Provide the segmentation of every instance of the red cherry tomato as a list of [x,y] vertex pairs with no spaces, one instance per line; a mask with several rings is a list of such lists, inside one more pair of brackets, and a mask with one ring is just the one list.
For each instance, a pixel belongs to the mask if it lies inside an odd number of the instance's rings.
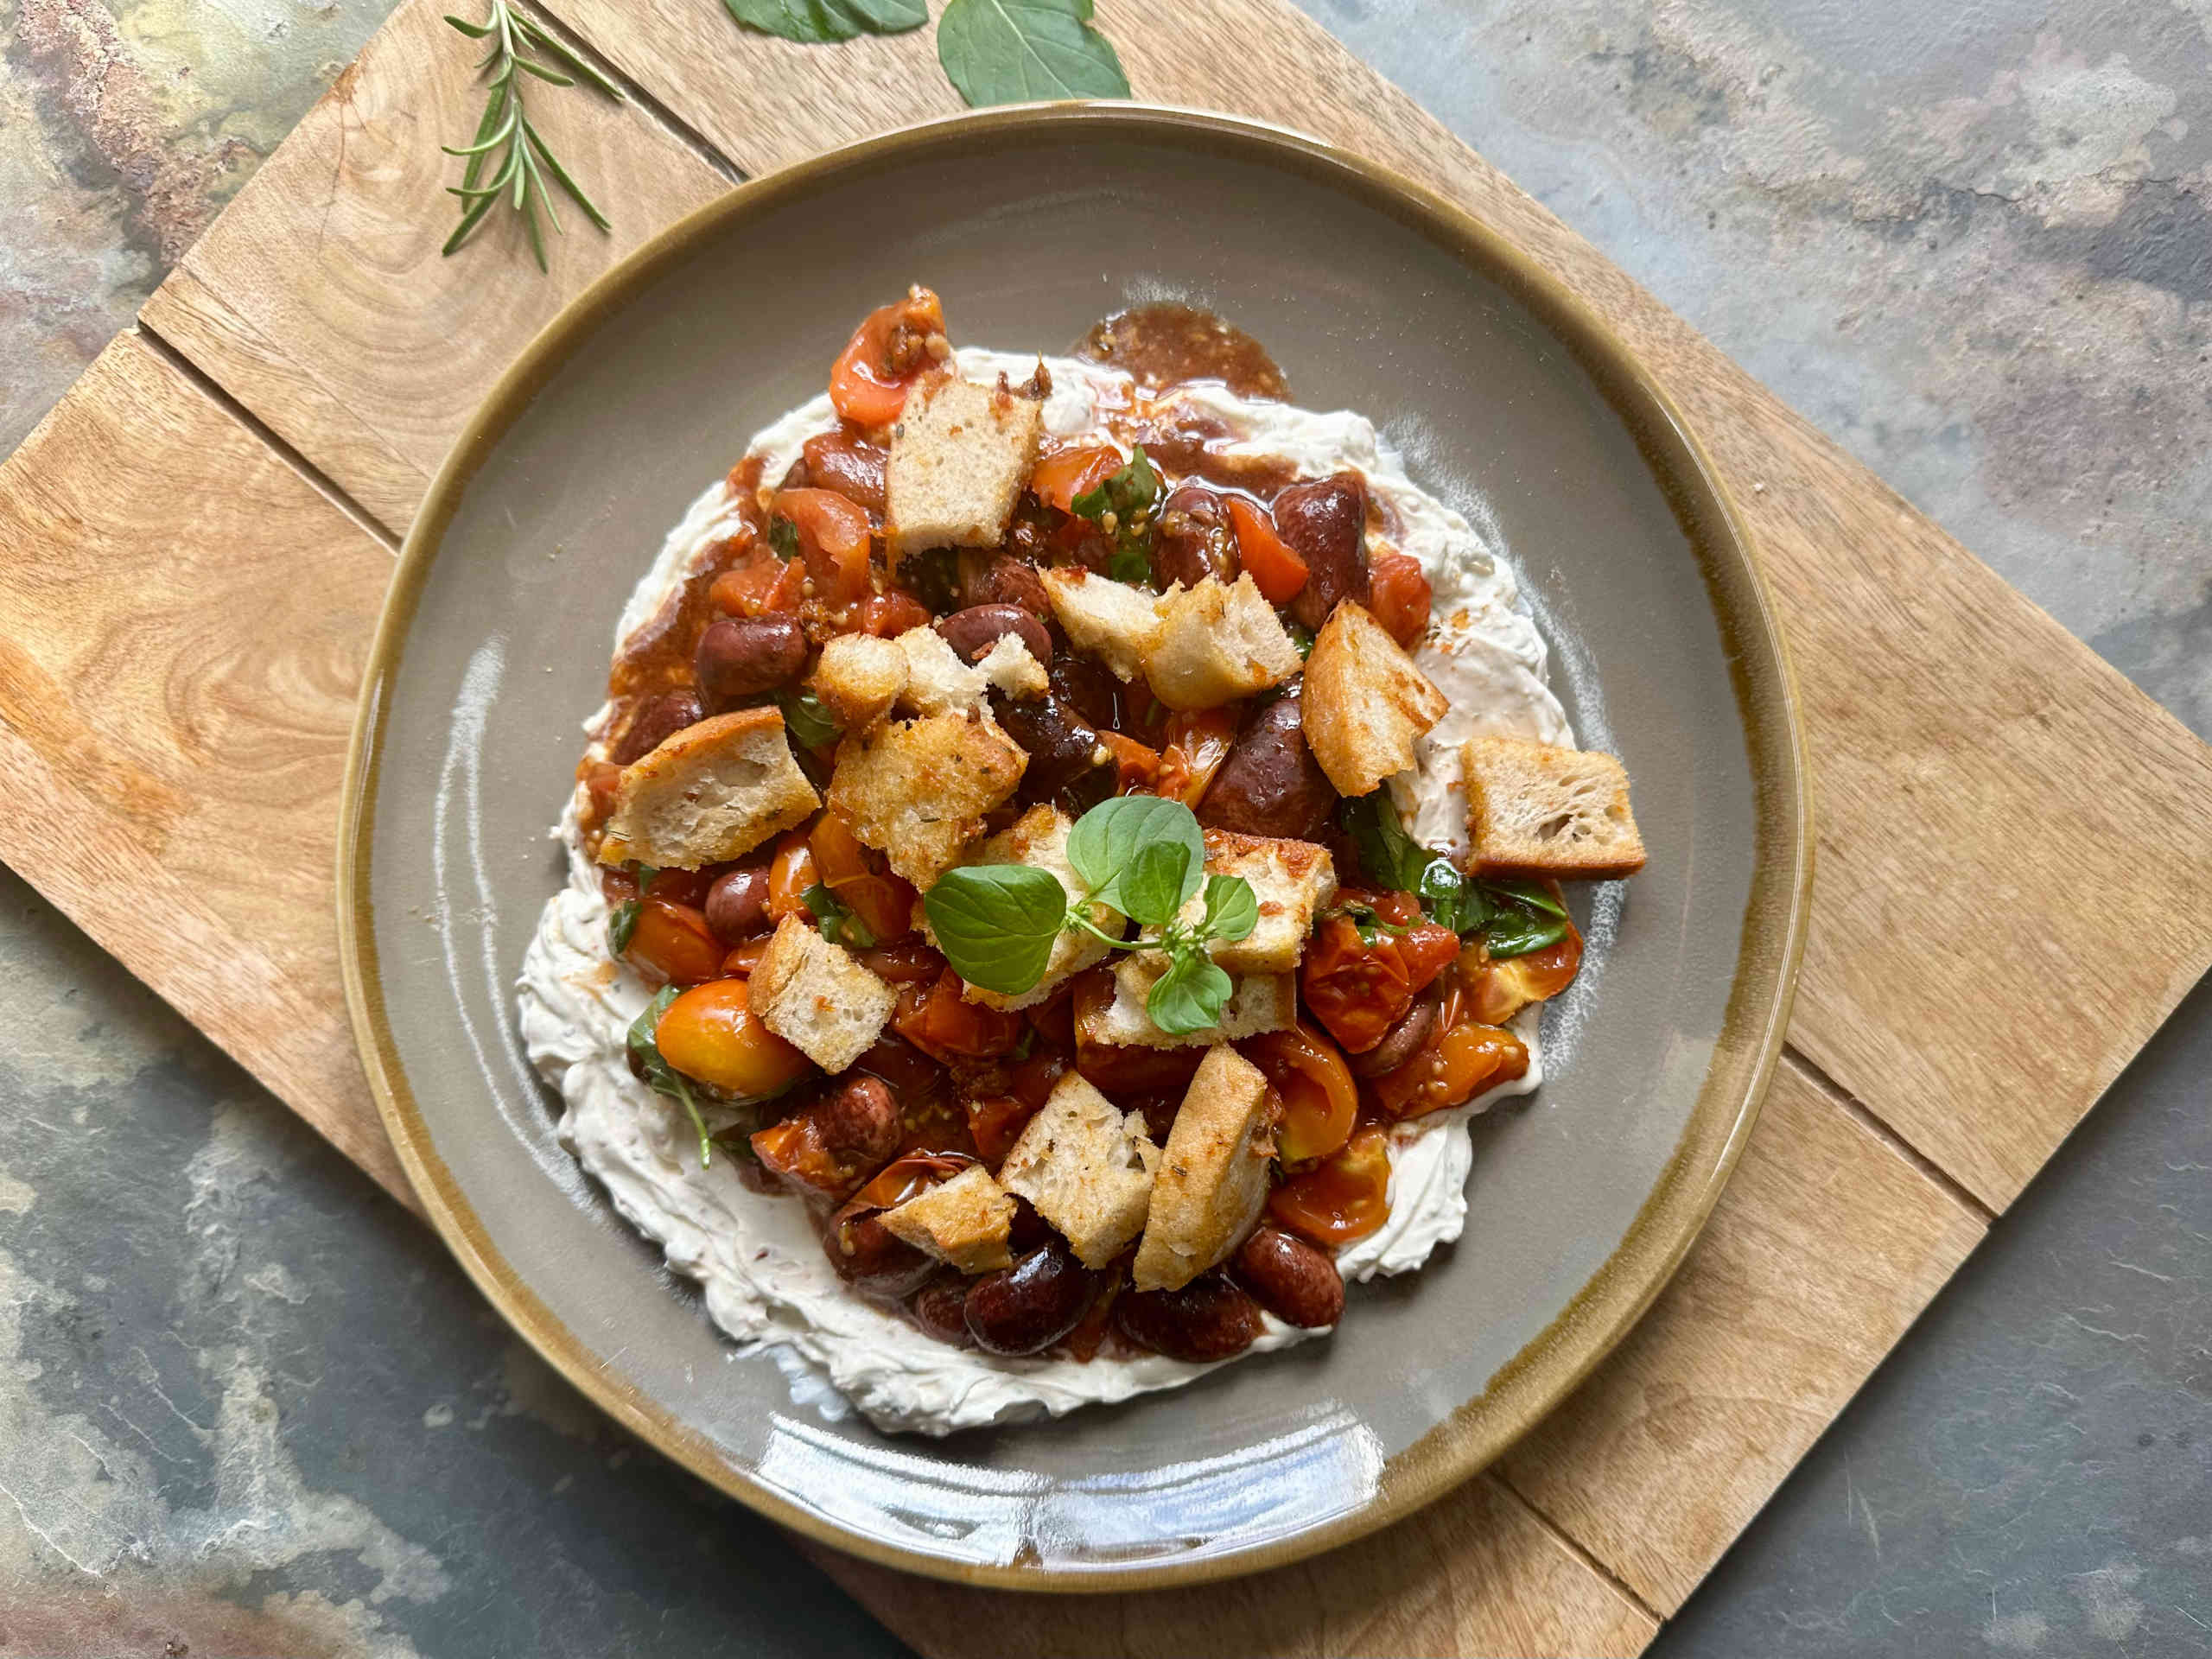
[[1417,558],[1396,551],[1377,551],[1370,555],[1370,611],[1377,622],[1403,647],[1410,651],[1429,626],[1433,599],[1431,585]]
[[1287,1170],[1335,1154],[1352,1133],[1359,1103],[1355,1079],[1338,1048],[1313,1027],[1301,1022],[1295,1029],[1266,1033],[1239,1045],[1244,1053],[1268,1078],[1284,1099],[1284,1112],[1278,1131],[1278,1158]]
[[1270,1216],[1282,1226],[1332,1251],[1377,1231],[1389,1216],[1389,1167],[1386,1130],[1372,1123],[1358,1130],[1332,1157],[1306,1172],[1289,1177],[1271,1192],[1267,1205]]
[[1239,561],[1243,572],[1250,575],[1264,597],[1273,605],[1283,605],[1305,587],[1310,575],[1306,563],[1280,537],[1271,519],[1263,512],[1239,497],[1227,497],[1228,512],[1236,532]]
[[874,310],[861,322],[832,367],[829,387],[832,405],[842,417],[864,428],[880,428],[899,419],[912,380],[931,360],[918,345],[930,335],[944,333],[942,302],[931,290],[916,286],[901,300]]

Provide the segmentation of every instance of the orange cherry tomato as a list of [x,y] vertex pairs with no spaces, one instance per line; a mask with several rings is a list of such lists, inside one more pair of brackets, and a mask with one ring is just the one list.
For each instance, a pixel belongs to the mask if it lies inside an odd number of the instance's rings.
[[1359,1103],[1356,1082],[1339,1050],[1312,1026],[1302,1022],[1294,1029],[1266,1033],[1239,1045],[1245,1055],[1266,1075],[1284,1099],[1284,1111],[1278,1131],[1278,1159],[1287,1170],[1331,1156],[1344,1144],[1353,1129]]
[[861,324],[833,366],[829,388],[832,405],[842,417],[866,428],[880,428],[899,419],[913,378],[932,360],[920,345],[929,335],[944,333],[942,302],[931,290],[916,286],[901,300],[873,311]]
[[1011,1052],[1018,1044],[1024,1022],[1018,1014],[967,1001],[962,995],[963,982],[948,965],[932,987],[910,984],[902,988],[890,1022],[893,1029],[925,1053],[948,1065],[955,1058],[990,1058]]
[[824,811],[810,833],[809,844],[820,880],[852,910],[880,945],[894,941],[912,931],[916,891],[908,882],[877,865],[841,814]]
[[749,982],[739,978],[722,978],[699,985],[677,996],[662,1015],[654,1038],[662,1057],[674,1070],[730,1096],[753,1097],[772,1095],[815,1069],[801,1052],[772,1033],[748,1010]]
[[1431,585],[1417,558],[1401,552],[1383,550],[1370,554],[1369,607],[1376,620],[1403,647],[1410,651],[1428,627],[1433,599]]
[[1389,1168],[1387,1133],[1380,1125],[1370,1124],[1361,1128],[1328,1160],[1283,1181],[1270,1193],[1267,1209],[1276,1223],[1332,1252],[1377,1230],[1389,1216]]
[[589,762],[583,778],[594,821],[605,817],[613,808],[616,792],[623,768],[611,762]]
[[677,985],[692,985],[716,978],[727,949],[708,926],[702,911],[651,895],[644,899],[625,954],[631,962]]
[[922,601],[903,589],[893,588],[880,594],[872,594],[861,601],[856,619],[857,631],[880,638],[892,639],[913,628],[928,625],[934,615]]
[[1042,504],[1067,513],[1073,511],[1073,499],[1096,487],[1123,465],[1119,451],[1111,447],[1089,444],[1071,447],[1041,457],[1033,469],[1029,484],[1030,493]]
[[724,957],[721,969],[721,977],[747,978],[766,950],[770,939],[765,937],[746,941],[732,948]]
[[1547,949],[1502,961],[1488,961],[1475,950],[1476,960],[1470,964],[1464,958],[1461,976],[1465,983],[1470,1018],[1483,1024],[1500,1025],[1526,1006],[1549,999],[1566,988],[1578,974],[1583,953],[1583,938],[1571,923],[1567,936]]
[[1527,1049],[1510,1029],[1471,1021],[1451,1026],[1423,1045],[1402,1066],[1369,1081],[1373,1099],[1393,1117],[1407,1120],[1462,1103],[1477,1094],[1525,1075],[1528,1065]]
[[766,550],[757,550],[737,564],[716,575],[709,590],[709,604],[720,613],[733,616],[756,616],[773,613],[795,613],[803,596],[806,571],[803,561],[785,561]]
[[1357,926],[1348,916],[1329,917],[1318,931],[1301,967],[1301,991],[1306,1006],[1348,1052],[1361,1053],[1376,1046],[1411,1006],[1412,1000],[1459,957],[1460,943],[1453,931],[1427,921],[1397,924],[1404,931],[1380,936],[1372,944],[1362,941]]
[[771,920],[779,923],[787,916],[796,915],[803,920],[811,919],[812,912],[804,905],[803,894],[821,879],[806,831],[792,830],[779,838],[770,865],[766,906]]
[[1226,497],[1228,512],[1235,529],[1241,566],[1271,604],[1283,605],[1306,586],[1310,573],[1305,561],[1281,540],[1270,518],[1254,505],[1238,497]]
[[1161,773],[1162,758],[1160,753],[1121,733],[1101,729],[1098,735],[1112,753],[1116,766],[1116,794],[1151,789]]
[[1013,1095],[996,1095],[968,1100],[965,1108],[969,1131],[982,1161],[996,1170],[1039,1109]]
[[831,607],[848,607],[868,594],[872,529],[867,512],[842,494],[824,489],[779,490],[771,505],[771,515],[788,519],[797,530],[801,556],[816,599]]
[[1171,714],[1164,724],[1162,759],[1154,790],[1162,798],[1177,799],[1195,809],[1230,751],[1236,737],[1236,716],[1225,708]]

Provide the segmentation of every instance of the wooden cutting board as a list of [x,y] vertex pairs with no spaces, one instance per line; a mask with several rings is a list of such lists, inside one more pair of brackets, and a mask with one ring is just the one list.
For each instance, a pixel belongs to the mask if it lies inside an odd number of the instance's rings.
[[[1277,0],[1192,0],[1172,10],[1101,0],[1099,16],[1143,98],[1236,111],[1300,127],[1399,167],[1510,234],[1613,322],[1685,408],[1753,528],[1796,655],[1814,768],[1820,874],[1791,1046],[1745,1158],[1678,1278],[1617,1353],[1499,1466],[1407,1522],[1318,1560],[1202,1590],[1128,1598],[1038,1598],[942,1586],[817,1551],[823,1564],[918,1648],[933,1654],[1633,1653],[1647,1643],[2212,957],[2212,753],[1407,99]],[[331,893],[337,799],[353,693],[394,545],[480,390],[553,313],[620,254],[738,177],[955,105],[927,34],[809,49],[740,33],[710,0],[550,0],[641,96],[619,106],[575,92],[532,105],[556,150],[615,212],[615,232],[556,239],[541,278],[503,221],[463,257],[441,259],[453,164],[435,150],[474,123],[468,51],[431,0],[408,0],[0,475],[0,749],[15,785],[0,855],[397,1196],[410,1202],[355,1062],[340,991]]]

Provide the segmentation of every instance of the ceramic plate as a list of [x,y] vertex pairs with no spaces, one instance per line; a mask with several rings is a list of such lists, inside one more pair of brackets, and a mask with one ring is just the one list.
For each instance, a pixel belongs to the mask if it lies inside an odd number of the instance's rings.
[[[488,1297],[547,1358],[635,1433],[766,1514],[883,1562],[949,1577],[1038,1588],[1129,1588],[1276,1564],[1376,1527],[1479,1470],[1566,1393],[1656,1295],[1705,1217],[1751,1123],[1787,1016],[1807,884],[1804,787],[1786,666],[1742,531],[1675,412],[1617,340],[1513,247],[1430,194],[1319,143],[1214,117],[1116,105],[993,111],[886,137],[747,185],[648,244],[549,326],[475,416],[436,480],[402,554],[356,732],[340,891],[359,1039],[392,1135],[432,1218]],[[876,1433],[783,1353],[729,1344],[555,1141],[555,1100],[523,1061],[512,991],[527,939],[563,869],[548,836],[603,684],[614,616],[668,530],[761,425],[813,395],[855,318],[915,280],[943,294],[957,339],[1010,350],[1065,351],[1102,315],[1135,301],[1180,297],[1219,311],[1270,348],[1303,406],[1366,412],[1408,458],[1414,480],[1481,518],[1516,563],[1554,651],[1554,682],[1583,741],[1625,759],[1651,863],[1637,880],[1578,895],[1590,953],[1572,991],[1546,1010],[1544,1086],[1479,1122],[1466,1234],[1418,1274],[1355,1289],[1340,1332],[1123,1406],[937,1440]]]

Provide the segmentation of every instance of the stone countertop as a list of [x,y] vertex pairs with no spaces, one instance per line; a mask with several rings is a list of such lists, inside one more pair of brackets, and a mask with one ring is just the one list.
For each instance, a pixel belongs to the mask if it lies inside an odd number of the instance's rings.
[[[513,1339],[426,1233],[12,876],[0,881],[0,1654],[350,1654],[898,1651],[769,1528],[627,1442]],[[2212,4],[1874,0],[1301,0],[1320,20],[2190,724],[2212,735],[2212,558],[2202,525],[2212,480]],[[2212,985],[2196,991],[1662,1636],[1657,1652],[1736,1655],[2212,1653]],[[0,451],[25,434],[382,18],[382,0],[0,0]]]

